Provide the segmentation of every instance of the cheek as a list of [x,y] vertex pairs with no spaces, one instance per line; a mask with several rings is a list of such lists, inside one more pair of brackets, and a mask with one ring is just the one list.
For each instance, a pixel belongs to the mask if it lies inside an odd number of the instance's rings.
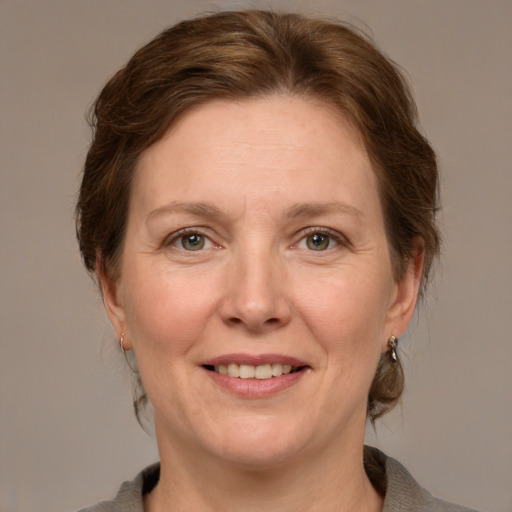
[[197,279],[184,273],[174,273],[153,268],[144,270],[132,275],[130,284],[127,288],[128,307],[127,316],[135,349],[143,347],[159,355],[184,353],[198,340],[205,324],[215,309],[216,299],[214,293],[215,287],[212,278]]
[[379,356],[381,348],[389,296],[389,279],[383,279],[381,272],[359,272],[354,268],[347,267],[333,275],[312,280],[308,278],[300,280],[296,288],[296,295],[300,301],[301,316],[329,356],[335,356],[345,359],[352,358],[357,354],[366,355],[373,354]]

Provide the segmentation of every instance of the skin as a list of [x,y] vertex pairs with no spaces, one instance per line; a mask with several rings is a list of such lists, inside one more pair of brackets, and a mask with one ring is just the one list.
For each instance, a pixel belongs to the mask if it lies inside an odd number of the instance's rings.
[[[405,276],[397,283],[393,276],[376,179],[360,137],[347,120],[332,108],[308,99],[278,95],[241,101],[210,101],[183,114],[163,139],[145,151],[138,165],[133,185],[120,276],[115,283],[100,275],[106,309],[118,336],[125,332],[124,348],[134,348],[145,388],[152,403],[161,461],[161,481],[145,502],[146,510],[185,510],[338,510],[381,510],[382,500],[365,476],[362,460],[368,391],[381,353],[388,351],[387,340],[404,332],[416,306],[422,255],[412,258]],[[250,355],[275,354],[297,358],[307,366],[292,385],[268,396],[241,396],[221,386],[203,366],[204,362],[223,355],[240,353]],[[200,250],[190,251],[186,240],[205,242]],[[312,244],[314,233],[322,243],[320,251]]]

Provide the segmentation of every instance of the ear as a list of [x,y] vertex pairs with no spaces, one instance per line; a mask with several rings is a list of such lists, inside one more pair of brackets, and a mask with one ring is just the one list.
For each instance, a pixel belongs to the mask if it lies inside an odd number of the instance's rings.
[[[102,263],[101,257],[96,259],[100,262],[96,266],[96,272],[103,301],[108,318],[115,331],[118,341],[122,334],[127,332],[127,326],[125,309],[119,299],[119,282],[108,275]],[[133,349],[128,335],[123,344],[125,350]]]
[[398,338],[402,336],[406,330],[413,317],[419,293],[423,267],[424,253],[423,241],[418,241],[416,247],[412,256],[408,263],[407,268],[401,279],[395,285],[395,290],[387,313],[386,322],[387,336],[384,342],[383,352],[388,349],[387,343],[389,338],[393,335]]

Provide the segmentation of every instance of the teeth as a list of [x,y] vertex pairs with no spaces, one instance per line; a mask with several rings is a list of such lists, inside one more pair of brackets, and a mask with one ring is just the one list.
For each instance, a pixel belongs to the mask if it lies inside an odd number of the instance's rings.
[[272,378],[272,365],[268,364],[264,364],[266,365],[260,365],[255,368],[255,378],[258,379],[268,379]]
[[255,367],[253,366],[245,365],[241,364],[239,367],[239,377],[243,379],[247,379],[254,378],[255,374]]
[[234,363],[229,363],[227,369],[227,374],[231,377],[239,377],[239,371],[240,369],[238,364]]
[[223,365],[219,365],[214,367],[215,371],[216,372],[221,374],[226,375],[228,374],[228,370],[227,366]]
[[282,375],[283,371],[283,365],[281,364],[272,364],[272,374],[274,377],[278,377]]
[[293,369],[292,365],[278,363],[270,364],[265,364],[256,366],[233,363],[226,365],[217,365],[214,367],[214,371],[220,374],[232,377],[246,379],[251,379],[255,378],[261,380],[269,379],[273,377],[277,377],[291,373]]

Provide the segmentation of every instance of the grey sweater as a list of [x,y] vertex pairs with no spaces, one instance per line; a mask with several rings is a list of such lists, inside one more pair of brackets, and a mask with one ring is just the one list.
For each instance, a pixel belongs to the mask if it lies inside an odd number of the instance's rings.
[[[372,483],[385,497],[382,512],[477,512],[471,509],[447,502],[434,497],[417,483],[406,469],[396,460],[371,447],[365,447],[364,459],[366,471]],[[137,475],[134,480],[125,482],[121,486],[116,497],[111,501],[105,501],[93,506],[82,509],[77,512],[143,512],[143,495],[151,491],[158,481],[160,468],[159,463],[150,466]]]

